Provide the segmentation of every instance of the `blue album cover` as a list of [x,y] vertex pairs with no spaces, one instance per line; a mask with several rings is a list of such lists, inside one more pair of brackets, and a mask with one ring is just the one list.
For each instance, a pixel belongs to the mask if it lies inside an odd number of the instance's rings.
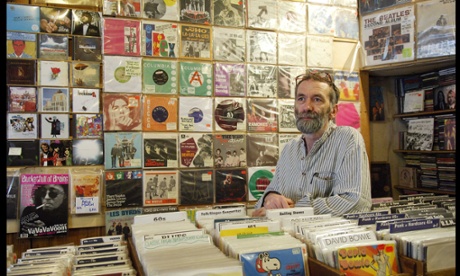
[[140,132],[105,132],[104,135],[105,169],[142,168],[142,138]]
[[38,6],[21,5],[13,4],[7,4],[7,31],[15,31],[36,32],[40,32],[40,12]]
[[305,275],[306,272],[304,256],[304,249],[301,247],[295,247],[287,249],[272,250],[249,253],[240,254],[240,260],[243,266],[243,275],[249,275],[253,276],[260,275],[287,275],[298,276]]

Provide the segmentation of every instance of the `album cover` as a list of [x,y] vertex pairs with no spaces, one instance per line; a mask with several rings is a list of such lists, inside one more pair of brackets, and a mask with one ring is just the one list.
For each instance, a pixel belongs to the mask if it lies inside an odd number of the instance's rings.
[[10,219],[18,219],[19,195],[19,186],[20,178],[19,180],[20,173],[20,169],[13,169],[7,171],[6,194],[6,216],[7,220]]
[[305,73],[307,67],[301,67],[281,65],[278,68],[278,98],[290,98],[294,99],[295,97],[296,81],[296,77],[300,75]]
[[295,100],[293,99],[279,99],[278,102],[278,110],[279,114],[278,118],[279,122],[279,132],[298,132],[297,125],[296,127],[295,108]]
[[102,138],[103,134],[103,123],[102,114],[74,114],[73,120],[75,124],[75,128],[74,133],[75,138]]
[[354,71],[350,72],[351,71],[334,70],[333,72],[334,82],[339,89],[340,93],[340,100],[344,100],[359,101],[359,93],[360,87],[359,76],[358,72]]
[[[72,155],[73,157],[73,148],[72,144],[73,140],[61,139],[40,139],[40,161],[42,166],[72,166],[73,164]],[[48,148],[48,152],[46,152],[46,144]]]
[[412,119],[408,121],[408,127],[405,148],[407,150],[414,150],[431,151],[433,146],[434,132],[434,118],[433,117],[429,118],[420,118]]
[[246,97],[246,68],[244,63],[225,63],[216,62],[214,65],[214,96],[227,97]]
[[[179,49],[178,38],[179,37],[178,30],[178,23],[162,22],[154,22],[145,20],[141,20],[142,26],[141,33],[142,31],[141,52],[142,56],[148,56],[168,58],[177,58]],[[143,0],[146,1],[153,1],[151,0]],[[163,1],[161,0],[153,0],[156,1]]]
[[142,215],[143,209],[139,207],[135,207],[133,208],[125,208],[121,209],[109,210],[105,211],[105,221],[106,231],[107,235],[124,235],[124,240],[127,241],[129,237],[132,237],[132,230],[131,226],[134,222],[134,217],[138,215]]
[[257,201],[263,195],[265,190],[272,180],[275,174],[276,166],[270,166],[266,167],[248,167],[248,201]]
[[86,61],[102,61],[101,37],[93,37],[73,36],[73,60]]
[[9,92],[9,99],[8,112],[33,112],[37,111],[37,91],[36,87],[16,87],[10,86],[8,90]]
[[215,184],[216,196],[216,203],[247,202],[247,185],[246,181],[247,177],[246,169],[216,169],[215,174],[215,178],[216,186]]
[[97,37],[101,37],[102,29],[102,16],[101,12],[91,11],[86,10],[72,9],[72,34],[75,35],[90,36]]
[[143,168],[179,168],[178,159],[178,150],[179,146],[178,137],[177,133],[143,133],[142,141],[143,159]]
[[142,13],[141,17],[144,18],[164,20],[177,21],[179,20],[179,13],[178,15],[179,8],[178,1],[158,0],[141,0],[142,9]]
[[7,32],[6,34],[7,58],[37,58],[37,35],[32,33],[12,32]]
[[319,36],[307,35],[307,51],[306,55],[307,63],[307,67],[320,67],[333,68],[333,55],[332,57],[333,49],[333,36]]
[[338,106],[338,111],[336,114],[334,121],[338,126],[350,126],[358,130],[360,130],[361,122],[361,116],[360,114],[361,110],[360,106],[361,106],[360,102],[340,101],[339,99]]
[[292,133],[280,133],[279,136],[279,152],[281,156],[282,151],[286,145],[288,143],[292,140],[298,137],[299,137],[300,132],[297,129],[296,133],[297,132],[296,134]]
[[178,99],[174,97],[163,96],[143,95],[143,108],[142,131],[177,131],[178,117],[177,118],[178,108]]
[[7,3],[6,8],[6,20],[7,18],[6,26],[6,30],[8,31],[39,32],[40,28],[40,11],[38,6],[11,4]]
[[444,132],[445,136],[444,141],[444,149],[447,150],[456,150],[456,118],[447,118],[445,119],[444,120]]
[[264,63],[275,64],[278,62],[277,55],[277,34],[276,32],[256,30],[247,30],[246,32],[247,36],[246,41],[246,49],[247,61],[250,62]]
[[306,40],[305,35],[297,34],[282,33],[278,33],[278,41],[287,43],[278,43],[278,64],[281,64],[297,66],[304,66],[306,63]]
[[211,132],[213,128],[213,99],[210,97],[179,97],[179,131],[192,131],[207,132]]
[[334,37],[343,38],[348,39],[359,40],[359,25],[357,9],[355,8],[347,8],[337,7],[333,16],[333,21]]
[[246,142],[246,134],[215,134],[213,143],[214,151],[213,157],[214,159],[214,167],[218,168],[229,167],[247,167]]
[[[251,252],[243,253],[238,256],[242,264],[243,275],[256,275],[261,272],[277,273],[277,275],[306,275],[308,270],[306,256],[306,245],[304,244],[301,246],[292,244],[289,248],[281,249],[275,249],[263,251],[260,251],[256,249]],[[274,263],[278,264],[273,269],[265,264],[272,264]],[[269,242],[268,238],[265,242]]]
[[7,113],[7,139],[38,139],[38,122],[36,113]]
[[115,169],[121,169],[142,168],[142,137],[140,132],[104,132],[104,144],[105,160],[104,164],[106,170]]
[[[211,36],[212,35],[210,26],[201,26],[185,25],[181,25],[180,32],[180,56],[178,56],[182,58],[197,59],[202,59],[211,60],[212,45]],[[210,0],[204,0],[207,1],[212,1]]]
[[242,1],[238,0],[231,0],[225,1],[217,0],[213,0],[212,11],[213,25],[217,26],[236,27],[245,27],[245,16],[246,0]]
[[103,187],[102,182],[102,169],[84,168],[73,168],[70,170],[71,184],[71,214],[98,214],[101,210],[101,196]]
[[102,93],[102,105],[104,124],[104,131],[118,131],[120,130],[125,131],[140,130],[142,129],[141,112],[142,106],[141,99],[141,95],[116,93]]
[[247,96],[252,97],[256,97],[275,98],[277,94],[277,90],[278,84],[277,80],[278,72],[278,67],[274,65],[267,65],[247,64],[247,77],[248,81],[247,86]]
[[248,167],[271,166],[276,166],[279,156],[279,150],[278,133],[247,133],[247,148],[248,150],[247,155]]
[[63,114],[49,113],[45,114],[41,113],[40,116],[40,134],[41,132],[40,138],[44,138],[53,139],[51,138],[60,139],[69,139],[69,114]]
[[213,167],[213,135],[209,133],[179,133],[179,138],[180,167],[184,168]]
[[412,188],[416,188],[417,186],[418,179],[417,174],[417,168],[413,167],[399,167],[399,186],[402,186]]
[[213,27],[213,59],[217,60],[233,62],[244,62],[246,58],[246,30],[242,28],[241,29],[229,28],[217,27]]
[[247,2],[247,28],[261,29],[276,30],[278,27],[278,17],[277,13],[278,9],[277,0],[252,0]]
[[278,26],[277,30],[283,32],[301,33],[305,33],[307,24],[306,21],[307,16],[306,15],[307,5],[302,1],[294,2],[287,1],[281,3],[283,4],[278,5]]
[[209,25],[211,24],[211,1],[213,0],[191,1],[183,0],[179,0],[179,13],[180,15],[179,20],[182,22],[196,23],[200,24]]
[[215,131],[244,131],[247,129],[246,122],[246,116],[245,112],[246,108],[246,102],[245,98],[235,98],[231,99],[227,98],[215,98],[214,111]]
[[180,199],[180,205],[191,205],[210,204],[214,203],[213,169],[185,169],[179,171]]
[[104,141],[100,139],[72,139],[73,155],[73,164],[77,166],[82,165],[88,166],[93,165],[104,165]]
[[69,86],[69,63],[66,61],[56,61],[38,60],[38,85],[45,86]]
[[96,88],[100,87],[100,72],[101,64],[98,62],[74,61],[69,65],[71,66],[72,82],[72,86],[77,87],[81,87]]
[[141,17],[141,0],[132,0],[128,1],[118,0],[103,0],[102,11],[103,15],[109,15],[115,17],[119,16],[126,17]]
[[178,90],[178,73],[177,62],[173,61],[154,59],[149,59],[143,58],[143,93],[148,94],[169,94],[176,95]]
[[74,88],[72,90],[72,113],[99,113],[101,109],[100,108],[100,89]]
[[455,109],[455,106],[456,84],[452,84],[450,85],[439,86],[434,90],[437,90],[437,94],[434,98],[434,110],[438,110]]
[[42,112],[58,112],[60,113],[69,112],[70,108],[69,107],[70,97],[69,88],[65,87],[39,87],[38,97],[39,101],[38,110]]
[[135,93],[142,93],[142,58],[138,57],[118,56],[110,56],[104,55],[103,58],[104,71],[103,74],[104,92],[112,92]]
[[104,182],[105,190],[105,207],[110,208],[117,208],[140,207],[142,206],[142,198],[143,174],[142,170],[128,170],[105,171],[104,174],[105,184]]
[[187,96],[211,96],[213,88],[213,69],[211,63],[203,62],[192,62],[181,61],[179,64],[180,76],[179,83],[180,91],[180,95]]
[[109,18],[105,17],[103,21],[103,42],[103,55],[108,55],[140,56],[140,27],[141,23],[140,20],[129,19]]
[[177,170],[162,171],[154,170],[143,170],[143,207],[153,206],[174,205],[178,204],[179,200],[179,196],[178,177],[179,175]]
[[69,45],[68,36],[64,35],[46,34],[39,34],[38,51],[38,56],[40,59],[53,60],[68,60],[69,54]]
[[7,140],[7,166],[39,166],[39,159],[38,152],[39,144],[38,140]]
[[36,85],[36,69],[37,67],[36,60],[14,59],[7,59],[6,64],[6,68],[8,72],[7,77],[7,84],[12,85]]
[[[68,194],[69,174],[63,173],[42,174],[30,173],[23,173],[20,177],[20,208],[19,233],[19,238],[26,238],[60,236],[67,234],[68,224],[68,213],[69,199]],[[44,197],[54,198],[52,201],[48,199],[44,201]]]
[[329,6],[312,4],[307,4],[307,17],[308,19],[307,24],[307,28],[308,34],[314,34],[325,35],[334,36],[334,24],[333,26],[334,20],[333,15],[337,7],[333,6]]
[[40,6],[40,32],[45,33],[49,33],[70,34],[71,30],[72,16],[71,9],[66,8],[54,7],[48,7]]
[[276,132],[278,129],[278,116],[277,99],[267,99],[247,98],[247,130],[251,132]]

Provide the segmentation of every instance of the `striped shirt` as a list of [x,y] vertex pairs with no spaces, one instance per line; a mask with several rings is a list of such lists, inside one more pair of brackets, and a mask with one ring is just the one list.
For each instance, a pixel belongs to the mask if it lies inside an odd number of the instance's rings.
[[307,154],[306,145],[301,135],[287,143],[282,152],[278,161],[273,179],[255,206],[256,210],[262,206],[265,195],[269,192],[277,192],[294,201],[296,207],[313,207],[315,214],[324,214],[329,213],[336,217],[347,213],[364,212],[370,211],[371,205],[371,191],[369,163],[364,141],[359,131],[351,127],[345,126],[337,126],[330,120],[329,126],[320,139],[314,142],[312,149]]

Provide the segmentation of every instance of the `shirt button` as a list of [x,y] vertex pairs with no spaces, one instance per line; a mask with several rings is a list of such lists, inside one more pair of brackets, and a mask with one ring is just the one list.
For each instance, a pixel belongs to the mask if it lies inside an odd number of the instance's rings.
[[301,174],[304,176],[307,174],[304,172]]

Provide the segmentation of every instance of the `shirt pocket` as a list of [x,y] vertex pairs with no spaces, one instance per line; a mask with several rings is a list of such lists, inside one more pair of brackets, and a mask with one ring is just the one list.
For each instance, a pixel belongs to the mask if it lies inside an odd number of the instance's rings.
[[327,197],[331,195],[332,193],[333,188],[334,184],[337,180],[336,174],[333,172],[315,172],[311,180],[311,185],[310,190],[311,198],[313,199],[317,197]]

